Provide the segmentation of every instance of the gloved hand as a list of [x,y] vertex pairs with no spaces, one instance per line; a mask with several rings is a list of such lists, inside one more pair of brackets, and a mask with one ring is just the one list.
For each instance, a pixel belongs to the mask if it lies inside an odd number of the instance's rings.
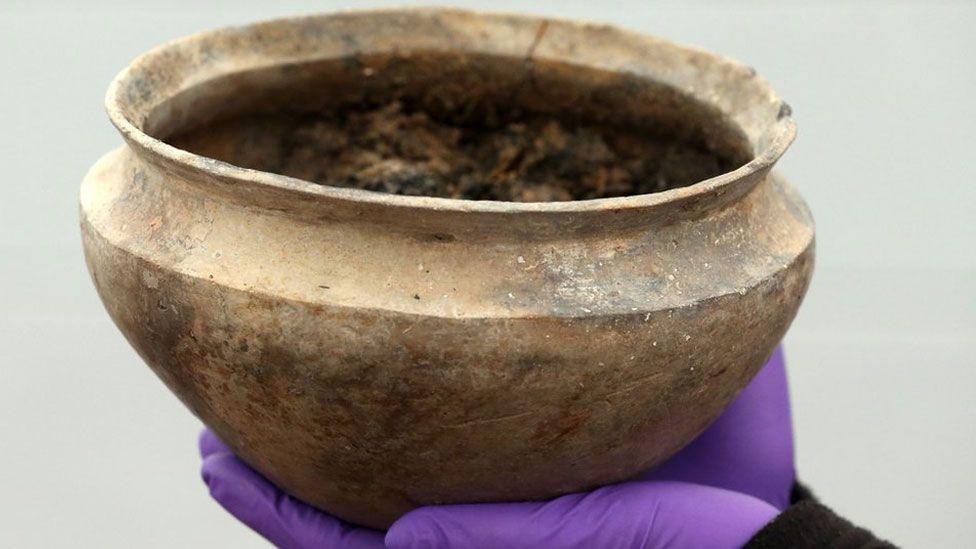
[[351,525],[317,510],[285,494],[238,459],[207,429],[200,438],[203,477],[213,497],[234,516],[280,547],[291,548],[450,548],[509,547],[513,548],[616,547],[740,547],[789,504],[789,496],[795,478],[791,421],[782,351],[778,349],[769,362],[726,412],[693,442],[667,462],[629,482],[604,487],[588,493],[571,494],[543,502],[449,505],[419,508],[398,519],[386,533]]

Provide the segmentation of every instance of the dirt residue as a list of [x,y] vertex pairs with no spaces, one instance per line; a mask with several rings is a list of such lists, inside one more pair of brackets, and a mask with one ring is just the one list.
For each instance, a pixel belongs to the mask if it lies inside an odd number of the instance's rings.
[[[575,124],[546,117],[525,117],[492,125],[462,125],[439,121],[422,111],[410,112],[396,101],[374,108],[328,112],[262,115],[262,120],[233,121],[203,128],[172,140],[178,146],[252,168],[275,172],[322,184],[407,195],[524,202],[578,200],[657,192],[698,182],[737,167],[734,162],[701,146],[655,136],[653,132]],[[236,141],[238,152],[222,152],[206,149],[211,142]],[[233,132],[251,133],[250,139],[231,138]],[[255,146],[265,152],[256,155]]]

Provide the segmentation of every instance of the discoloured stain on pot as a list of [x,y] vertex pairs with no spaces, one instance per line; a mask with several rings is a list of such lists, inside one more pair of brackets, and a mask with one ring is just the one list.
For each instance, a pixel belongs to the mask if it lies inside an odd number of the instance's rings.
[[[667,458],[701,432],[751,379],[786,331],[805,292],[813,268],[813,224],[797,192],[769,170],[793,138],[793,122],[770,87],[745,66],[702,52],[603,26],[445,10],[411,10],[297,18],[208,33],[166,45],[139,59],[112,84],[107,107],[128,145],[101,158],[81,188],[81,225],[89,271],[108,312],[145,361],[186,404],[248,463],[296,496],[349,521],[382,528],[413,507],[434,503],[539,499],[625,479]],[[279,101],[326,102],[395,87],[407,95],[429,84],[438,64],[468,75],[487,56],[493,56],[494,93],[516,93],[526,107],[577,105],[580,113],[633,118],[691,117],[706,140],[745,140],[754,158],[747,165],[707,181],[651,195],[561,203],[480,202],[390,195],[328,187],[226,164],[173,148],[157,138],[204,117]],[[390,51],[422,77],[415,81],[388,65]],[[704,105],[670,110],[675,92]],[[523,85],[529,48],[534,87]],[[365,66],[373,71],[368,84],[352,80]],[[553,81],[576,83],[546,92]],[[309,82],[326,87],[311,94]],[[734,130],[720,129],[716,115]]]

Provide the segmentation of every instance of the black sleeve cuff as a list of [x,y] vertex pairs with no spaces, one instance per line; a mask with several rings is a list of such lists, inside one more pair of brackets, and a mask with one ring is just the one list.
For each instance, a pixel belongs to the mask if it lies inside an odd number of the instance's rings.
[[827,547],[841,549],[880,549],[895,548],[893,544],[875,537],[870,531],[856,526],[813,499],[812,494],[802,485],[796,484],[793,493],[793,504],[775,519],[756,534],[746,545],[746,549],[815,548]]

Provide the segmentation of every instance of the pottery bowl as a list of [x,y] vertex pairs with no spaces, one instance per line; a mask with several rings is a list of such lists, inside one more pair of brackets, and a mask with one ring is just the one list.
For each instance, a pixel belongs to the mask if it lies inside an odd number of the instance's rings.
[[[623,480],[670,457],[714,420],[770,356],[798,309],[812,272],[814,237],[811,214],[791,186],[770,170],[794,138],[790,110],[751,68],[709,53],[602,25],[447,10],[403,10],[307,16],[214,31],[168,43],[138,58],[111,83],[106,108],[126,143],[94,164],[81,189],[81,226],[88,267],[100,297],[124,335],[163,382],[246,462],[296,497],[347,520],[381,529],[412,508],[426,504],[540,499]],[[470,105],[475,116],[502,105],[541,115],[645,129],[657,139],[687,143],[737,159],[734,167],[713,177],[656,193],[564,202],[498,202],[395,195],[318,184],[273,172],[286,132],[273,135],[246,121],[251,113],[319,111],[394,97],[435,113]],[[240,132],[215,134],[195,151],[175,147],[173,136],[228,118],[244,121]]]

